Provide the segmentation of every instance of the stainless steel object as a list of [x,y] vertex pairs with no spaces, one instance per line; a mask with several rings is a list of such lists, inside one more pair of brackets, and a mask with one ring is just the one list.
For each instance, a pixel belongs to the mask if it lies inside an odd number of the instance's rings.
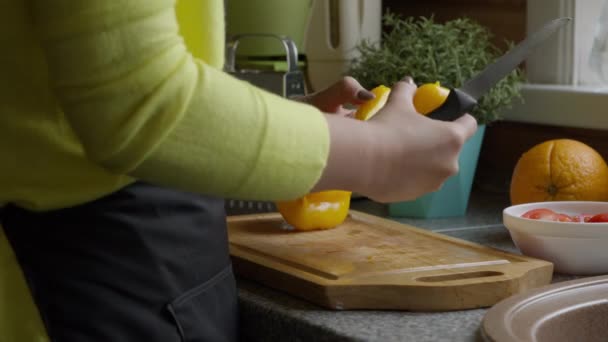
[[[298,54],[297,47],[293,41],[285,36],[270,34],[241,34],[230,37],[227,42],[225,71],[239,78],[247,81],[259,87],[288,98],[294,96],[300,96],[305,94],[305,83],[303,74],[298,68]],[[243,69],[238,69],[236,60],[237,50],[240,41],[250,38],[261,38],[259,37],[278,40],[276,41],[282,44],[286,53],[287,71],[283,72],[271,70],[253,69],[255,68]]]
[[225,207],[227,215],[239,215],[257,213],[270,212],[274,212],[277,210],[275,204],[271,202],[263,201],[251,201],[241,200],[229,199],[225,201]]

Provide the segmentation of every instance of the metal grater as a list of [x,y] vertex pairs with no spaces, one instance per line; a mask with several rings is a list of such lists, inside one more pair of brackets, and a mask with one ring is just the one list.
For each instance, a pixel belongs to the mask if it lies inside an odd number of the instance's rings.
[[271,212],[276,212],[277,210],[275,205],[273,202],[259,201],[251,201],[243,200],[227,199],[225,202],[226,215],[240,215],[256,213]]
[[[229,38],[227,43],[225,71],[236,77],[249,82],[259,87],[288,98],[292,96],[305,95],[305,87],[304,76],[297,67],[298,61],[298,55],[297,48],[294,42],[287,37],[270,34],[244,34],[235,36]],[[236,65],[236,51],[240,40],[251,38],[261,38],[259,37],[271,38],[282,44],[286,52],[287,68],[287,72],[280,72],[238,69]],[[239,215],[266,212],[276,212],[276,207],[273,202],[263,201],[253,201],[230,199],[225,200],[226,215]]]
[[[247,81],[259,87],[284,97],[289,98],[295,96],[305,95],[305,82],[303,73],[298,68],[298,54],[297,47],[291,39],[285,36],[270,34],[240,34],[228,38],[226,50],[226,56],[225,71],[240,79]],[[241,40],[252,39],[250,38],[263,39],[272,39],[279,43],[281,43],[285,50],[286,63],[287,71],[266,70],[249,68],[240,68],[236,65],[237,57],[237,48]]]

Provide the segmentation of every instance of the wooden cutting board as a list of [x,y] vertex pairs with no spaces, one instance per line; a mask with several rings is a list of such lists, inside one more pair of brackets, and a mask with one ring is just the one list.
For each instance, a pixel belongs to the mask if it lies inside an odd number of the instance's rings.
[[548,262],[508,253],[470,242],[351,210],[349,217],[343,224],[331,230],[303,232],[289,231],[278,213],[228,217],[230,249],[236,273],[330,309],[393,309],[419,311],[455,310],[490,306],[505,298],[528,289],[548,284],[552,279],[553,265]]

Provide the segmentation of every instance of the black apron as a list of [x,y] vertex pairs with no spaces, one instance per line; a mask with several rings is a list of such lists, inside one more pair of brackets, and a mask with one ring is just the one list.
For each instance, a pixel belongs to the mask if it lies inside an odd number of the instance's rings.
[[136,183],[99,200],[76,207],[42,213],[31,212],[14,206],[4,207],[2,222],[7,236],[13,247],[52,341],[57,342],[108,341],[117,342],[236,341],[238,323],[236,289],[229,256],[223,200]]

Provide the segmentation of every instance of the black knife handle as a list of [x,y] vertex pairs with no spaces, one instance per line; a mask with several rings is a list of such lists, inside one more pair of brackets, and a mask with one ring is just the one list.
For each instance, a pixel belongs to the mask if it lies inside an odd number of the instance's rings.
[[433,119],[447,121],[452,121],[458,118],[473,109],[477,102],[476,100],[467,94],[457,89],[450,89],[450,93],[444,103],[438,108],[427,115],[429,117]]

